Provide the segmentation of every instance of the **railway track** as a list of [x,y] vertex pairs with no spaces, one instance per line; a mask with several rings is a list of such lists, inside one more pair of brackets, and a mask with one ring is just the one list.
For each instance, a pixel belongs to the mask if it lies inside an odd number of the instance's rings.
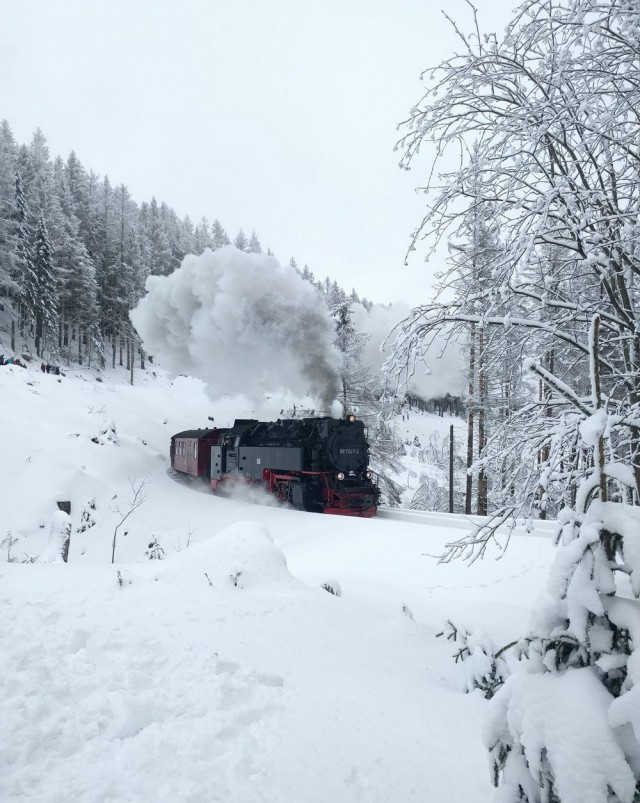
[[[378,511],[378,518],[386,520],[402,521],[434,527],[468,531],[483,524],[489,523],[490,517],[460,514],[454,514],[430,511],[422,511],[404,510],[380,507]],[[535,520],[530,525],[524,520],[516,520],[514,527],[511,522],[507,522],[499,527],[497,533],[506,535],[510,532],[514,536],[550,539],[554,536],[557,529],[557,522],[553,520]]]
[[[379,507],[377,515],[378,519],[417,524],[445,529],[451,529],[469,531],[478,526],[490,522],[490,517],[429,511],[419,511]],[[549,521],[536,520],[529,529],[523,519],[516,522],[511,535],[523,537],[552,538],[556,531],[557,522],[553,520]],[[213,496],[210,488],[207,483],[178,473],[169,467],[167,474],[172,480],[188,487],[193,490]],[[507,535],[510,529],[510,523],[505,523],[498,528],[498,534]]]

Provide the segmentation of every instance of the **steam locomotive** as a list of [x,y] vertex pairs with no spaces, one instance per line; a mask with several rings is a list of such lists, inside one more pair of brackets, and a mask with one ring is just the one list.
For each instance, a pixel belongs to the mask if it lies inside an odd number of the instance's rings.
[[266,422],[250,419],[236,419],[233,428],[187,430],[172,436],[170,449],[171,465],[176,472],[192,476],[209,478],[213,490],[230,490],[238,484],[257,484],[265,488],[278,499],[298,509],[333,514],[366,517],[375,517],[380,494],[369,467],[369,451],[364,424],[351,414],[344,419],[322,418],[289,419]]

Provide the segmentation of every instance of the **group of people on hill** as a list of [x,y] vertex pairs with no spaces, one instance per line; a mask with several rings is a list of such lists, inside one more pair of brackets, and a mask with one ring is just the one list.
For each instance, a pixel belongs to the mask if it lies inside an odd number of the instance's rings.
[[0,355],[0,366],[7,365],[15,365],[26,369],[27,367],[25,363],[18,357],[11,357],[5,358],[5,355]]
[[[0,366],[9,365],[15,365],[26,369],[28,367],[20,357],[9,357],[5,358],[4,354],[0,354]],[[53,365],[48,363],[42,362],[40,366],[41,373],[53,374],[57,376],[63,375],[59,366]]]

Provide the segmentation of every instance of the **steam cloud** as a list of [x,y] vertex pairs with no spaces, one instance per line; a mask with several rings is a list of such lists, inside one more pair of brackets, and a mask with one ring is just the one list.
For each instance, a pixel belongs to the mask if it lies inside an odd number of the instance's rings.
[[290,266],[281,267],[274,257],[245,253],[230,246],[214,251],[207,249],[199,256],[187,255],[179,269],[169,276],[150,276],[146,283],[147,294],[131,313],[131,319],[148,352],[158,356],[171,372],[192,374],[205,381],[213,393],[240,393],[255,399],[268,392],[283,388],[302,396],[308,392],[320,399],[327,410],[338,393],[337,355],[332,345],[334,323],[324,302],[310,284],[301,279]]
[[[409,381],[409,389],[425,399],[437,398],[447,394],[460,395],[464,388],[464,360],[457,344],[452,342],[447,343],[443,336],[437,336],[423,362],[416,367],[416,371]],[[367,311],[359,305],[354,305],[354,322],[357,329],[371,335],[363,353],[363,361],[380,371],[384,362],[390,355],[392,346],[389,342],[383,352],[381,350],[392,329],[410,313],[411,308],[408,304],[398,303],[387,307],[376,305]]]

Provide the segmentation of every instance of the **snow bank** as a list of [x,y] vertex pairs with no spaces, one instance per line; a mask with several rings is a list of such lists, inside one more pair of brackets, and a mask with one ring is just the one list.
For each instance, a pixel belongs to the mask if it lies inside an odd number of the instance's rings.
[[325,303],[313,287],[288,266],[281,267],[275,258],[257,254],[247,254],[231,246],[214,251],[207,249],[199,256],[187,255],[179,269],[169,276],[150,276],[146,284],[147,294],[130,314],[148,352],[161,357],[163,364],[175,373],[188,373],[201,378],[217,393],[244,393],[256,399],[281,387],[302,395],[310,391],[327,406],[338,396],[337,356],[333,348],[334,326]]
[[190,547],[163,563],[158,576],[160,580],[187,587],[193,584],[208,584],[218,590],[233,589],[278,593],[289,593],[301,590],[305,587],[290,574],[284,554],[275,546],[267,528],[258,522],[242,521],[233,524],[207,541]]

